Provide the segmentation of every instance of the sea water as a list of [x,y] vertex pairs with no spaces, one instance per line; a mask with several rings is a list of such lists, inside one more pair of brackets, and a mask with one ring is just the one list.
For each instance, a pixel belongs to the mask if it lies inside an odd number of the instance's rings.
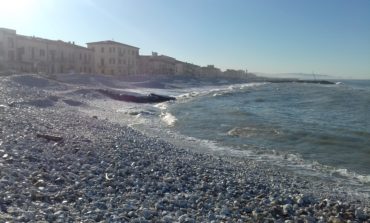
[[370,184],[370,80],[342,81],[334,85],[307,84],[301,83],[252,83],[223,86],[200,88],[178,96],[177,102],[165,105],[161,114],[162,121],[170,131],[195,139],[208,141],[219,147],[248,152],[253,157],[257,157],[284,165],[305,165],[314,169],[327,170],[332,174],[356,176],[359,181]]
[[182,139],[185,145],[191,145],[198,141],[204,142],[214,150],[221,149],[226,156],[227,153],[240,155],[285,167],[294,170],[305,171],[311,175],[321,175],[325,177],[339,177],[341,181],[354,180],[363,186],[362,191],[370,192],[370,80],[356,80],[342,81],[332,85],[297,83],[265,83],[222,84],[181,88],[180,82],[175,89],[163,89],[157,93],[167,94],[178,97],[175,102],[158,104],[154,106],[159,110],[158,115],[160,122],[150,123],[156,132],[165,132]]

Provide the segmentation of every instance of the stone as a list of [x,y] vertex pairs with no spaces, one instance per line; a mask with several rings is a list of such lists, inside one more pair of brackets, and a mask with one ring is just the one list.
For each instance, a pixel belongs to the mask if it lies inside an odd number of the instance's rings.
[[328,222],[331,223],[344,223],[344,219],[343,221],[340,217],[332,216],[330,218],[329,216]]
[[152,218],[153,216],[153,212],[152,211],[147,209],[143,209],[142,212],[143,217],[148,220]]
[[290,214],[293,210],[293,206],[290,204],[286,204],[282,206],[283,210],[283,213],[287,215],[288,214]]
[[367,215],[364,211],[359,208],[355,210],[355,215],[356,219],[363,221],[367,220],[368,216]]

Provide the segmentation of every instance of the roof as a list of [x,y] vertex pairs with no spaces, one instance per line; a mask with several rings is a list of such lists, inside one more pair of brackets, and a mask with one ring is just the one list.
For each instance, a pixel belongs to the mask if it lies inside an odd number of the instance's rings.
[[89,44],[91,45],[106,44],[116,45],[120,45],[133,48],[139,49],[140,48],[129,45],[114,41],[108,40],[104,41],[102,41],[94,42],[87,43],[89,46]]
[[75,42],[67,42],[60,40],[53,40],[37,37],[21,35],[18,34],[17,37],[19,38],[23,38],[28,40],[32,40],[41,41],[47,43],[55,44],[55,43],[59,44],[63,44],[72,47],[74,47],[90,51],[92,49],[88,49],[87,47],[80,46],[73,43]]
[[11,33],[16,34],[16,30],[5,28],[0,28],[0,31],[10,32]]

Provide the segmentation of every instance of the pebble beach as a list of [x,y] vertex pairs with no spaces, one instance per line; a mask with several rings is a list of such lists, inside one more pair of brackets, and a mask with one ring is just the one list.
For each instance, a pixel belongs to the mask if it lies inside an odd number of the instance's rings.
[[[336,182],[324,182],[311,177],[301,176],[273,165],[243,158],[223,156],[197,151],[184,146],[176,146],[159,137],[149,136],[124,124],[112,122],[102,117],[79,112],[79,107],[89,108],[88,100],[93,100],[91,95],[69,97],[70,94],[58,94],[54,92],[66,92],[72,89],[81,92],[91,87],[57,81],[45,76],[31,75],[0,76],[0,222],[197,222],[370,222],[370,208],[368,199],[360,194],[354,194]],[[101,98],[105,96],[97,93],[93,96]]]

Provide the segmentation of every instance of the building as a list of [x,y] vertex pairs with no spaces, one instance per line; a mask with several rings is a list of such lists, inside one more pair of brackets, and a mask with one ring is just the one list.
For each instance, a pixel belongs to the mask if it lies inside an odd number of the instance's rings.
[[244,79],[248,78],[251,79],[257,77],[254,74],[250,73],[249,74],[247,70],[240,70],[228,69],[222,73],[222,76],[228,78]]
[[209,65],[205,67],[202,67],[201,70],[201,75],[207,77],[218,77],[222,75],[222,73],[220,69],[215,67],[214,65]]
[[111,40],[87,43],[87,47],[78,46],[72,42],[66,42],[59,40],[52,40],[31,36],[26,36],[17,34],[16,30],[0,28],[0,72],[11,73],[21,72],[28,73],[46,73],[50,74],[59,73],[90,73],[116,75],[132,75],[139,74],[162,75],[184,75],[204,77],[248,78],[252,78],[256,76],[245,71],[229,69],[223,72],[218,68],[213,65],[202,67],[190,63],[179,61],[172,57],[164,55],[159,55],[155,52],[150,55],[139,55],[139,48]]
[[12,71],[31,73],[64,73],[68,72],[81,73],[92,73],[93,61],[93,51],[85,47],[79,46],[72,43],[59,40],[50,40],[37,37],[18,35],[15,30],[0,28],[0,70]]
[[201,67],[197,65],[190,63],[180,61],[176,61],[175,64],[175,70],[174,74],[177,75],[195,76],[200,76],[201,71]]
[[169,75],[174,75],[176,72],[176,64],[178,61],[174,58],[164,55],[158,55],[158,53],[154,52],[153,51],[152,55],[140,56],[139,59],[139,71],[141,74],[164,75],[162,74]]
[[0,28],[0,70],[15,70],[16,68],[16,56],[15,58],[16,52],[16,31],[10,29]]
[[175,73],[173,74],[178,75],[184,75],[185,73],[185,63],[180,61],[176,61],[175,66]]
[[94,52],[94,63],[93,67],[95,73],[103,74],[118,75],[132,75],[138,73],[138,66],[139,48],[121,43],[113,41],[105,41],[93,42],[87,43],[88,48]]

